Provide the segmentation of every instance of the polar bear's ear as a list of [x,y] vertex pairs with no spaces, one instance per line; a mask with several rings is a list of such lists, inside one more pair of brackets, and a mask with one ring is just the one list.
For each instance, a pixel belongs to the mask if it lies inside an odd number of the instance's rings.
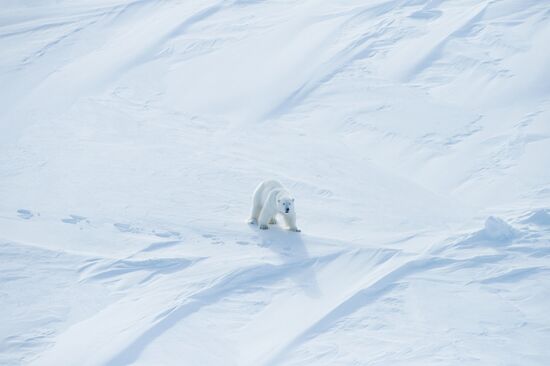
[[291,200],[293,203],[295,199],[293,198]]

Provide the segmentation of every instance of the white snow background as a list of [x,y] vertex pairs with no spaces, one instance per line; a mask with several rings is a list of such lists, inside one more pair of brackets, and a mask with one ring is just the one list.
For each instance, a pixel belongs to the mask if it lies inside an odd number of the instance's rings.
[[[321,1],[2,0],[0,14],[0,365],[550,365],[550,2],[546,0],[347,0]],[[295,196],[300,234],[274,226],[265,232],[246,224],[254,188],[263,179],[279,179]]]

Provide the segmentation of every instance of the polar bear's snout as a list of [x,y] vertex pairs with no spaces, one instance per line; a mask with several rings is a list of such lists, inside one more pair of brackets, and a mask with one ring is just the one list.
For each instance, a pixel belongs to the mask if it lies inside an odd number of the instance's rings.
[[292,212],[292,198],[282,198],[284,199],[279,199],[277,200],[277,204],[279,207],[279,212],[282,214],[288,214]]

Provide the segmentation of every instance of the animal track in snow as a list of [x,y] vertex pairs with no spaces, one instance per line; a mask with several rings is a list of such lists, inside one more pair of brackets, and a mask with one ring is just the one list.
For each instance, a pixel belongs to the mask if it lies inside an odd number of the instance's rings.
[[82,221],[86,220],[86,222],[89,222],[86,217],[71,214],[70,217],[71,218],[65,218],[61,220],[62,222],[70,224],[76,224]]
[[326,189],[320,189],[317,191],[317,195],[321,196],[319,197],[327,198],[331,197],[333,194],[330,190]]
[[211,240],[212,244],[217,244],[215,245],[223,244],[223,241],[222,241],[214,235],[212,234],[202,234],[203,237]]
[[153,230],[153,233],[157,236],[163,238],[167,238],[180,237],[180,233],[175,231],[165,231],[161,230],[157,231],[158,230]]
[[120,223],[116,223],[114,224],[113,224],[119,231],[127,233],[138,233],[142,231],[142,230],[129,224]]
[[23,219],[27,220],[33,217],[34,217],[34,215],[30,210],[24,209],[18,209],[17,212],[19,217]]

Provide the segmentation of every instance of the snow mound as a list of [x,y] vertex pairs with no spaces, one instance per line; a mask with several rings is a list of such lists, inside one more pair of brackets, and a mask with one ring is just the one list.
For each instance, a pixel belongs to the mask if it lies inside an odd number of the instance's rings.
[[484,228],[478,233],[478,237],[487,239],[493,241],[509,241],[513,239],[518,236],[518,231],[509,224],[503,220],[497,217],[491,216],[486,219],[484,224]]
[[550,209],[541,209],[533,211],[526,217],[526,218],[522,220],[522,222],[527,223],[529,223],[541,226],[550,226]]
[[521,237],[521,232],[499,217],[489,216],[484,223],[484,227],[480,230],[478,230],[461,238],[458,242],[450,245],[450,247],[464,248],[487,247],[494,247],[494,248],[507,246],[517,238]]

